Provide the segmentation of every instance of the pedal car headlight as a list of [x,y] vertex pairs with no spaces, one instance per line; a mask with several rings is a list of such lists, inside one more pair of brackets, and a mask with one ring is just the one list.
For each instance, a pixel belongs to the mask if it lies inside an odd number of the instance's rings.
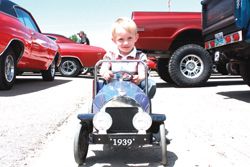
[[133,119],[133,124],[134,128],[138,130],[138,133],[146,133],[146,130],[150,128],[152,124],[152,120],[149,114],[145,112],[141,111],[140,111],[136,114],[135,115]]
[[107,130],[111,127],[112,123],[112,117],[107,113],[103,111],[100,112],[97,113],[97,115],[96,113],[93,119],[93,124],[95,128],[99,131],[99,133],[105,134]]

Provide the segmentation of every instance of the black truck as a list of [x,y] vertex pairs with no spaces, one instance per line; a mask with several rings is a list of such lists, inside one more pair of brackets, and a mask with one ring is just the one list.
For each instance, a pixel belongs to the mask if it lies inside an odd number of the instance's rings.
[[201,0],[202,8],[202,25],[203,31],[202,31],[205,42],[205,48],[213,55],[218,65],[217,67],[227,67],[227,70],[235,74],[240,74],[245,82],[250,86],[250,26],[249,28],[250,20],[250,0]]

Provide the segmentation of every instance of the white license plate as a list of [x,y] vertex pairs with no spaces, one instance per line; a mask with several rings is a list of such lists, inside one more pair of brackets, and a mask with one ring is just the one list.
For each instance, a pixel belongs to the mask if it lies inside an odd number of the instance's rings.
[[113,138],[111,139],[112,141],[114,146],[131,146],[135,140],[136,139],[128,138]]
[[222,32],[215,34],[215,45],[216,47],[221,46],[226,44],[224,37],[223,32]]

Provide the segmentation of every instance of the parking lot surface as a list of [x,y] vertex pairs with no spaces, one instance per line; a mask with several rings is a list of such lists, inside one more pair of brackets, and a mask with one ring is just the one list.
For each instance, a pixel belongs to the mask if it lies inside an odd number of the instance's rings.
[[[168,166],[186,167],[201,166],[199,167],[244,166],[250,165],[250,152],[248,148],[250,147],[250,125],[249,121],[250,115],[250,88],[243,83],[242,79],[238,76],[229,76],[213,75],[204,87],[190,88],[178,88],[164,82],[157,75],[153,75],[153,79],[157,80],[157,92],[152,101],[153,107],[153,112],[166,114],[167,118],[165,123],[168,131],[167,137],[172,141],[168,148]],[[77,166],[73,157],[73,146],[74,130],[78,123],[76,116],[79,113],[87,111],[92,90],[91,89],[92,80],[88,77],[81,76],[77,78],[69,78],[57,77],[56,82],[44,83],[38,76],[19,77],[17,84],[12,90],[0,92],[0,164],[4,167],[19,167],[23,166],[34,167],[46,166],[53,167],[60,167]],[[106,148],[103,150],[103,145],[91,145],[88,154],[85,166],[161,166],[160,161],[160,149],[151,147],[132,150],[111,150]]]

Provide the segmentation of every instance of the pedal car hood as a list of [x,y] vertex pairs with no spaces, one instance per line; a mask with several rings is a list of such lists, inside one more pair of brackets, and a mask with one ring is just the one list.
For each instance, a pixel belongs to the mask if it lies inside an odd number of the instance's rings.
[[94,113],[99,112],[101,108],[103,108],[108,102],[109,104],[109,108],[111,104],[114,107],[126,107],[124,106],[129,107],[127,106],[136,107],[134,106],[140,107],[144,110],[143,111],[149,112],[149,99],[145,93],[136,85],[135,84],[128,81],[112,81],[112,82],[104,86],[98,93],[95,97],[93,101],[93,111]]

